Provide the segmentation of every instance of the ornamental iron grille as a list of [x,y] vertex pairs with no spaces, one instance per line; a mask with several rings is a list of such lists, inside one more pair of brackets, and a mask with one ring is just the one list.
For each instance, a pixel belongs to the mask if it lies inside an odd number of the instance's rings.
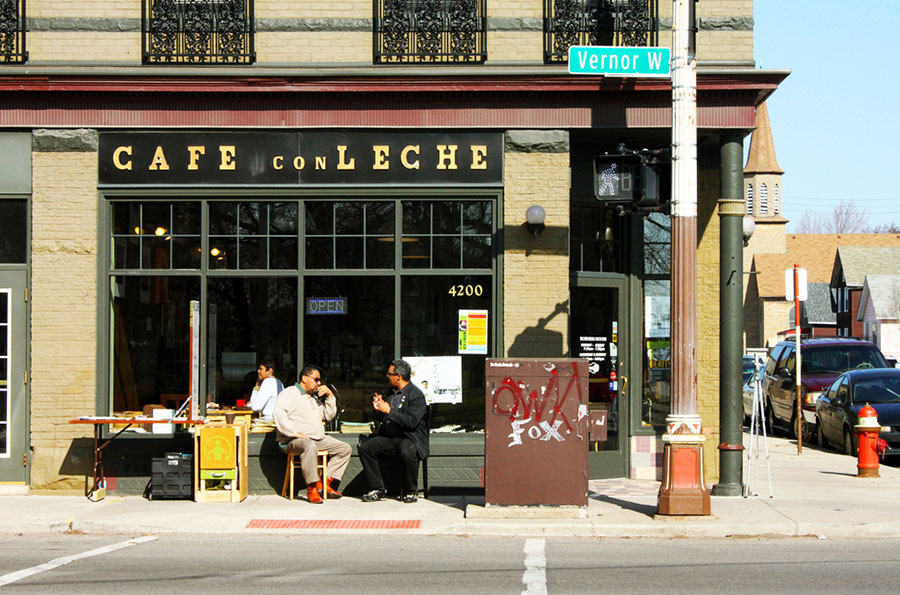
[[0,63],[24,63],[28,57],[25,47],[25,14],[26,4],[25,0],[0,0]]
[[544,0],[544,63],[567,63],[569,47],[577,45],[612,46],[658,46],[658,0]]
[[486,31],[485,0],[374,0],[374,63],[483,63],[486,59]]
[[255,61],[254,39],[255,23],[253,15],[254,0],[142,0],[142,13],[143,60],[145,64],[249,64]]

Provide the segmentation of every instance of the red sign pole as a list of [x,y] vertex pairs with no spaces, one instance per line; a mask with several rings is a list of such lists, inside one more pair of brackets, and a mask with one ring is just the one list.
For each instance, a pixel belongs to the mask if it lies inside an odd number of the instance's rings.
[[802,418],[801,397],[801,360],[800,337],[801,320],[800,311],[799,284],[799,265],[794,263],[793,270],[793,292],[795,311],[795,351],[796,355],[795,360],[796,367],[795,372],[796,404],[796,424],[795,431],[797,438],[798,454],[802,454],[802,426],[803,422]]

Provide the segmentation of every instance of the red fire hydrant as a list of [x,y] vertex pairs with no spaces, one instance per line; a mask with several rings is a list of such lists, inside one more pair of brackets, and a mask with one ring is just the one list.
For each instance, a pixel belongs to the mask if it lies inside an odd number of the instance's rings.
[[[879,442],[884,442],[878,438],[881,428],[877,418],[877,411],[867,403],[858,413],[858,424],[853,428],[858,438],[858,477],[865,477],[876,478],[880,477],[879,473]],[[880,450],[883,452],[883,446]]]

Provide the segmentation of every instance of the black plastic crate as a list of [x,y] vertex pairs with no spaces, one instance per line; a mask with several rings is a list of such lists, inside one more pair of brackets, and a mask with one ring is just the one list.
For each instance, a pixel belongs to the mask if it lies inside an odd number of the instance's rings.
[[151,459],[151,484],[150,499],[193,499],[193,471],[192,467],[193,459],[192,454],[174,453],[167,453],[162,457],[155,457]]

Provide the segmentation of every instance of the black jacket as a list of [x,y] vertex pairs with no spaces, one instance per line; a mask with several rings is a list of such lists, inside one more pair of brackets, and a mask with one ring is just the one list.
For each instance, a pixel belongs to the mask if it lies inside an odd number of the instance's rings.
[[419,458],[424,459],[429,456],[429,440],[426,415],[427,403],[422,391],[412,383],[408,383],[400,392],[402,397],[399,407],[393,409],[387,414],[376,411],[375,415],[376,419],[382,422],[383,429],[385,420],[389,420],[401,428],[403,436],[409,439],[415,444]]

